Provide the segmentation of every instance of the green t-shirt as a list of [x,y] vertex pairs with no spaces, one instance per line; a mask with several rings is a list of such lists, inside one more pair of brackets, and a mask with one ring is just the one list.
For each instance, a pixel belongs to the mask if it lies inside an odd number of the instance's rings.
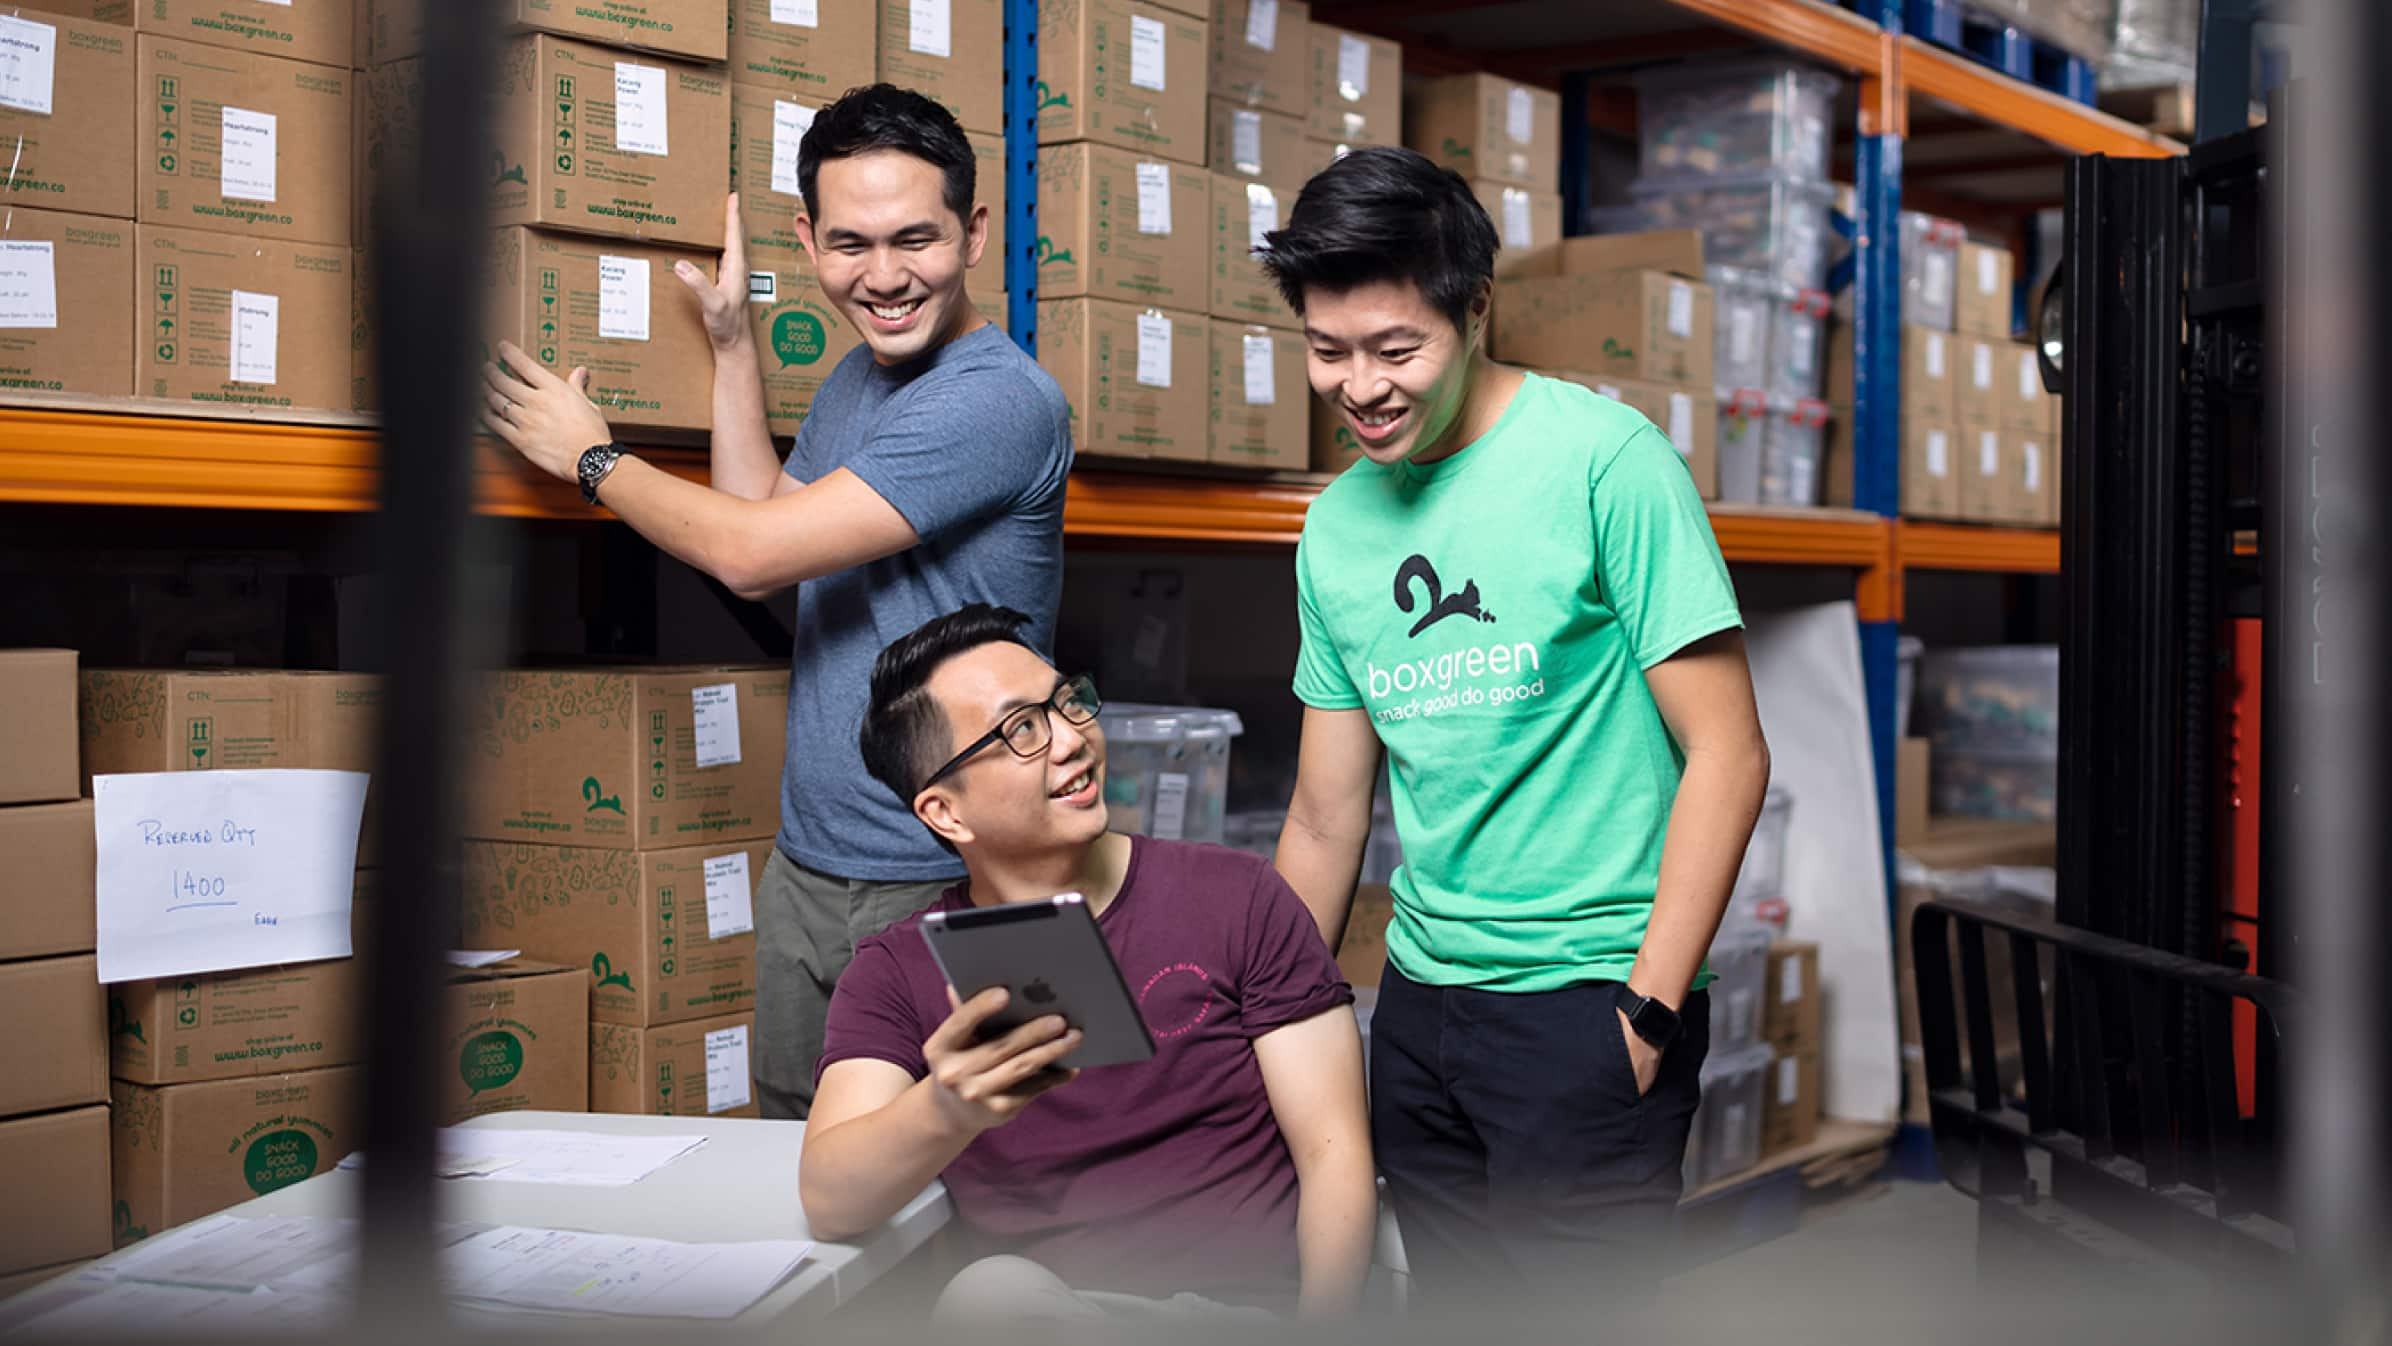
[[1627,976],[1642,940],[1656,889],[1666,823],[1684,765],[1642,673],[1698,639],[1742,624],[1733,588],[1690,472],[1670,441],[1638,413],[1577,385],[1530,374],[1494,428],[1460,453],[1427,466],[1356,463],[1323,491],[1306,518],[1297,564],[1302,646],[1293,690],[1308,707],[1368,710],[1390,757],[1394,815],[1406,862],[1394,875],[1389,954],[1398,971],[1419,982],[1527,992]]

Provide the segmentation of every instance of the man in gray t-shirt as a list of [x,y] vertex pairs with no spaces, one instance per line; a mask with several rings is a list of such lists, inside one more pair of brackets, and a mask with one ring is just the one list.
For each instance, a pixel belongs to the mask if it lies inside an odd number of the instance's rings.
[[587,395],[585,370],[562,380],[507,342],[486,372],[486,424],[537,466],[582,488],[657,546],[754,601],[799,588],[778,851],[755,888],[758,999],[753,1067],[765,1116],[805,1116],[830,993],[859,940],[931,903],[964,869],[861,764],[858,737],[874,656],[898,636],[972,601],[1028,612],[1039,650],[1050,648],[1061,579],[1061,514],[1071,455],[1069,409],[1056,382],[976,310],[963,287],[986,242],[987,206],[977,203],[974,153],[952,116],[925,96],[883,84],[852,91],[819,113],[797,152],[804,211],[795,224],[824,294],[864,338],[820,389],[785,464],[778,462],[765,421],[761,370],[748,316],[744,232],[736,196],[729,204],[724,258],[715,278],[684,262],[675,269],[699,302],[716,360],[710,488],[691,484],[623,452]]

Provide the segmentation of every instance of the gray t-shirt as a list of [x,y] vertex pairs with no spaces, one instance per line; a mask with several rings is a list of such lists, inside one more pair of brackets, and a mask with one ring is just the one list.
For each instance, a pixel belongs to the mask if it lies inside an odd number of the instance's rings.
[[1055,381],[993,324],[968,334],[903,367],[884,369],[864,346],[846,356],[820,389],[784,466],[790,477],[812,483],[845,466],[905,517],[921,541],[908,551],[804,583],[798,589],[779,848],[805,867],[848,880],[923,881],[961,877],[963,866],[862,763],[858,739],[874,660],[886,645],[932,619],[976,601],[1011,607],[1031,616],[1033,646],[1050,652],[1061,580],[1063,502],[1072,453],[1067,401]]

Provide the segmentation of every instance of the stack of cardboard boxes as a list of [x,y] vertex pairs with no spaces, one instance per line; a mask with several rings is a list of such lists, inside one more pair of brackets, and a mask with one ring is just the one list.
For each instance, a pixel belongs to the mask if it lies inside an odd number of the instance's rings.
[[0,650],[0,851],[9,861],[0,874],[0,1015],[10,1027],[0,1038],[0,1210],[0,1294],[109,1250],[110,1176],[106,1017],[96,976],[96,865],[91,803],[79,794],[76,740],[76,654],[66,650]]
[[1761,1154],[1764,1159],[1809,1144],[1816,1136],[1821,1113],[1821,1061],[1823,1009],[1820,986],[1819,946],[1809,942],[1779,941],[1770,948],[1766,967],[1760,1033],[1774,1055],[1763,1087]]
[[1558,194],[1560,99],[1556,93],[1485,74],[1464,74],[1423,82],[1405,110],[1404,143],[1465,178],[1497,227],[1500,244],[1508,252],[1551,245],[1561,238],[1561,202]]
[[1207,215],[1204,308],[1209,320],[1207,371],[1210,402],[1208,458],[1215,463],[1300,470],[1307,467],[1310,394],[1300,324],[1252,255],[1268,232],[1283,225],[1309,171],[1308,124],[1310,8],[1300,0],[1214,0],[1209,75],[1211,198]]

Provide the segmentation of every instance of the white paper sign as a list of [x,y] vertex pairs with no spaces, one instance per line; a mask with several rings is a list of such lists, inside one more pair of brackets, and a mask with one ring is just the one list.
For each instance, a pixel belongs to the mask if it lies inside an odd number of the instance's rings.
[[1248,406],[1275,405],[1275,376],[1273,340],[1268,336],[1244,335],[1242,339],[1244,399]]
[[1790,958],[1783,962],[1780,980],[1780,1003],[1786,1005],[1798,1004],[1802,998],[1803,980],[1799,974],[1799,964]]
[[1258,174],[1264,171],[1262,160],[1262,125],[1260,112],[1246,109],[1232,109],[1232,164],[1240,172]]
[[1280,226],[1275,191],[1259,183],[1248,183],[1247,188],[1249,251],[1255,251],[1266,247],[1266,235]]
[[1358,101],[1369,93],[1370,51],[1366,41],[1350,34],[1341,33],[1339,37],[1337,73],[1340,94],[1345,101]]
[[2042,473],[2042,451],[2039,443],[2025,442],[2023,448],[2025,489],[2030,493],[2039,492]]
[[1173,332],[1169,318],[1157,312],[1143,312],[1137,315],[1137,366],[1135,376],[1137,382],[1147,386],[1168,389],[1172,384]]
[[711,1114],[743,1107],[750,1103],[750,1076],[748,1060],[748,1030],[745,1024],[706,1034],[705,1045],[707,1110]]
[[368,777],[365,773],[321,770],[201,770],[94,776],[99,981],[117,982],[349,956],[357,839]]
[[1529,247],[1535,245],[1530,195],[1520,188],[1505,187],[1502,196],[1502,227],[1503,245],[1507,247]]
[[1250,0],[1244,34],[1247,44],[1267,52],[1275,50],[1279,11],[1279,0]]
[[770,19],[773,24],[819,28],[819,0],[770,0]]
[[1690,285],[1682,281],[1671,281],[1667,297],[1666,326],[1671,335],[1682,338],[1691,336],[1694,297]]
[[1924,254],[1922,290],[1928,302],[1938,307],[1950,304],[1953,290],[1952,259],[1949,253],[1942,249],[1930,247]]
[[53,114],[56,30],[52,25],[15,17],[0,17],[0,105],[45,116]]
[[1989,391],[1994,387],[1993,378],[1992,349],[1988,343],[1978,342],[1973,345],[1972,372],[1974,386],[1980,391]]
[[751,877],[747,852],[735,851],[728,854],[707,859],[703,866],[709,937],[716,940],[751,932],[753,928]]
[[277,381],[278,361],[279,295],[234,290],[231,295],[232,317],[231,379],[236,382],[271,385]]
[[1692,395],[1673,391],[1670,395],[1668,435],[1683,457],[1691,457],[1695,449]]
[[908,45],[913,52],[943,59],[951,57],[951,23],[950,0],[909,0]]
[[1778,1064],[1778,1102],[1781,1107],[1792,1107],[1797,1100],[1799,1089],[1799,1060],[1794,1057],[1781,1058]]
[[741,748],[737,684],[728,683],[696,687],[692,691],[696,765],[702,769],[741,762]]
[[1183,838],[1190,777],[1185,774],[1166,772],[1157,774],[1154,813],[1151,821],[1153,837],[1166,840],[1177,840]]
[[54,244],[46,241],[0,241],[0,329],[55,329],[58,325],[55,273]]
[[1981,475],[1989,478],[1999,476],[1999,451],[2000,435],[1994,431],[1985,431],[1980,433],[1980,469]]
[[1527,88],[1515,86],[1508,91],[1506,109],[1506,132],[1509,139],[1520,145],[1528,145],[1532,142],[1534,121],[1532,96]]
[[1754,358],[1758,332],[1758,316],[1752,308],[1740,303],[1732,308],[1730,314],[1730,356],[1732,361],[1742,363]]
[[1946,376],[1945,342],[1941,334],[1929,333],[1925,339],[1925,364],[1929,377],[1940,380]]
[[2020,353],[2018,357],[2018,384],[2019,396],[2022,401],[2034,402],[2041,393],[2040,372],[2035,354],[2030,351]]
[[605,339],[647,341],[650,336],[650,262],[646,259],[603,254],[600,258],[600,336]]
[[802,138],[811,129],[818,112],[804,105],[776,99],[774,105],[774,121],[772,163],[772,191],[782,195],[796,197],[802,195],[798,159]]
[[1997,255],[1991,250],[1978,252],[1978,285],[1981,295],[1995,295],[1999,286],[1999,272]]
[[1933,477],[1942,478],[1949,476],[1949,449],[1947,433],[1941,430],[1929,430],[1926,435],[1925,454],[1928,471]]
[[614,84],[616,107],[615,142],[618,152],[664,156],[670,153],[668,93],[668,73],[664,68],[628,62],[614,63]]
[[1167,87],[1165,27],[1160,21],[1134,14],[1131,18],[1131,82],[1134,86],[1155,91],[1164,91]]
[[277,117],[273,114],[226,106],[221,109],[222,142],[219,193],[227,199],[273,202],[277,199]]
[[1134,166],[1137,188],[1138,230],[1141,234],[1169,235],[1172,231],[1171,186],[1168,165],[1154,162],[1139,162]]

